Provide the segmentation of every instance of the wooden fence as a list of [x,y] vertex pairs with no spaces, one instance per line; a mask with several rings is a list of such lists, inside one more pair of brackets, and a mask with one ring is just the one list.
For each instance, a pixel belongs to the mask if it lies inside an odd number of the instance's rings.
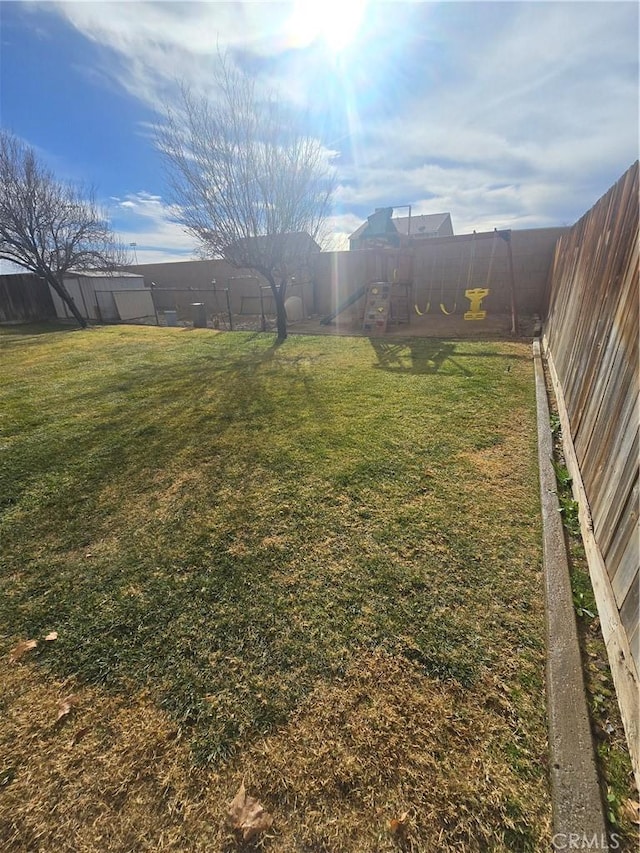
[[56,318],[56,312],[48,286],[43,280],[32,274],[27,274],[0,275],[0,322],[27,322],[51,320]]
[[568,468],[573,478],[589,565],[615,684],[636,773],[640,775],[640,743],[638,735],[638,673],[640,669],[638,484],[639,388],[639,343],[638,166],[637,162],[558,243],[551,275],[544,343],[559,406]]
[[[366,284],[376,281],[399,281],[411,285],[411,309],[416,304],[419,312],[442,318],[444,313],[462,316],[471,304],[464,291],[476,288],[489,289],[482,307],[491,315],[511,315],[514,303],[520,315],[542,314],[550,268],[556,241],[567,228],[543,228],[425,239],[403,249],[383,248],[341,252],[319,252],[313,256],[308,271],[299,271],[289,295],[301,295],[307,315],[328,316]],[[225,260],[214,260],[138,265],[129,269],[144,276],[146,286],[156,285],[158,310],[175,309],[189,317],[191,301],[205,301],[208,314],[226,311],[227,290],[233,314],[260,313],[260,286],[267,282],[255,271],[234,269]],[[349,306],[343,317],[346,321],[362,319],[364,300]]]
[[[316,289],[315,302],[319,314],[327,315],[364,285],[375,280],[408,282],[411,286],[412,301],[420,312],[441,317],[443,313],[461,316],[469,309],[469,300],[465,295],[466,291],[480,288],[488,290],[481,307],[490,315],[510,315],[515,307],[521,316],[542,315],[545,304],[545,294],[557,238],[568,230],[564,228],[548,228],[480,233],[415,241],[411,248],[394,249],[374,248],[346,252],[320,253],[314,259],[313,277]],[[364,302],[351,305],[347,312],[355,319],[362,316]]]

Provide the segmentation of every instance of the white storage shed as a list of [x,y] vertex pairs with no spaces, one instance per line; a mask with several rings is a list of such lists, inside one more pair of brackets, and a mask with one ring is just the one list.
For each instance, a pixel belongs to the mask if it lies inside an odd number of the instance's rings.
[[[80,312],[90,321],[111,323],[126,322],[138,322],[142,323],[155,322],[156,318],[151,292],[144,285],[144,276],[127,272],[84,271],[76,273],[70,272],[64,277],[64,283]],[[57,316],[61,319],[72,318],[72,314],[57,293],[50,288]]]

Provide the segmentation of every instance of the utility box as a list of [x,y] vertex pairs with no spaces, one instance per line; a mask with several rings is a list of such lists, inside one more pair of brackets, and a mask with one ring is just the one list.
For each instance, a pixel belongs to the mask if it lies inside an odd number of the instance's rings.
[[207,328],[206,308],[205,303],[192,303],[192,310],[193,324],[194,328]]
[[168,327],[177,327],[177,311],[173,310],[165,310],[164,314],[166,321]]

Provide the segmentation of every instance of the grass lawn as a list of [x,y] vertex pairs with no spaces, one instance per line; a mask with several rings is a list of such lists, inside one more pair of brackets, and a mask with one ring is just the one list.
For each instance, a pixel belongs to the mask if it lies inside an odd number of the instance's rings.
[[[280,348],[266,335],[175,329],[112,327],[82,331],[0,330],[0,652],[0,834],[6,850],[52,851],[233,850],[240,846],[225,825],[225,810],[242,782],[274,817],[273,827],[259,842],[266,850],[322,853],[388,851],[538,851],[549,848],[550,828],[544,688],[544,631],[533,373],[529,344],[291,336]],[[12,664],[7,659],[18,641],[34,638],[39,644]],[[70,711],[57,721],[58,701],[70,695]]]

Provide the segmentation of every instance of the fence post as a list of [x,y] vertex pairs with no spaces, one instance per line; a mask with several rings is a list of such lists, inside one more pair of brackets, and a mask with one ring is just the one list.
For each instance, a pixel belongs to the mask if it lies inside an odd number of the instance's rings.
[[225,290],[226,299],[228,316],[229,320],[229,327],[230,331],[233,331],[233,325],[230,296],[229,289],[228,286]]
[[152,303],[154,308],[154,311],[156,319],[156,325],[160,327],[158,311],[156,306],[155,293],[156,283],[152,281],[150,290],[151,290]]

